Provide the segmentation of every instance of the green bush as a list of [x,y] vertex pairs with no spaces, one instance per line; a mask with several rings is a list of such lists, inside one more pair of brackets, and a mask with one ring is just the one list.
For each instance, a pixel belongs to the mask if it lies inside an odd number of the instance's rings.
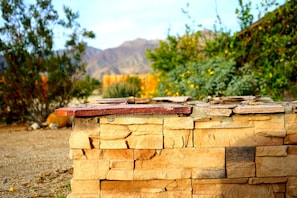
[[254,73],[250,71],[249,64],[237,70],[236,66],[234,61],[221,57],[215,57],[213,58],[208,58],[204,61],[192,63],[189,63],[185,65],[181,65],[161,77],[162,84],[160,82],[158,89],[159,95],[175,96],[182,95],[186,95],[191,96],[195,99],[202,99],[208,96],[240,95],[245,95],[256,94],[257,90],[258,83],[259,83]]
[[115,98],[128,97],[135,96],[133,97],[138,97],[141,90],[141,82],[139,78],[137,77],[128,77],[126,81],[114,83],[110,84],[105,91],[103,95],[103,98]]

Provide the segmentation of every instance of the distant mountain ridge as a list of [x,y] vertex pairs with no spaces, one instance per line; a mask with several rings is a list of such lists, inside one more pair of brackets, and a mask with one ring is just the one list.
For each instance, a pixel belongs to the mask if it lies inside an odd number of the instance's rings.
[[118,47],[104,50],[97,49],[92,47],[87,47],[85,57],[87,64],[86,69],[88,74],[92,77],[97,79],[102,80],[104,74],[146,74],[152,70],[148,61],[145,56],[146,49],[153,49],[159,46],[159,40],[146,40],[141,38],[131,41],[127,41]]

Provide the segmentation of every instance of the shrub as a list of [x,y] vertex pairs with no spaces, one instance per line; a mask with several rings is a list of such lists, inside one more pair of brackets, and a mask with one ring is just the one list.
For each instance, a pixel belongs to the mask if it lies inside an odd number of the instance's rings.
[[125,81],[121,82],[113,83],[108,86],[105,91],[103,95],[103,98],[117,98],[135,96],[133,97],[138,97],[141,90],[141,82],[139,78],[137,77],[128,77]]

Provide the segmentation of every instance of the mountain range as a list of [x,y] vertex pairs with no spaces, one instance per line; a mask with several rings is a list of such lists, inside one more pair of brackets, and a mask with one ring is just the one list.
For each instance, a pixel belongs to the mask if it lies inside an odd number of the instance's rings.
[[85,55],[85,60],[87,64],[86,69],[87,73],[92,77],[101,81],[104,74],[145,74],[153,70],[152,69],[148,61],[145,56],[146,49],[153,49],[159,46],[159,40],[148,40],[140,38],[132,41],[127,41],[118,47],[104,50],[97,49],[92,47],[87,47]]

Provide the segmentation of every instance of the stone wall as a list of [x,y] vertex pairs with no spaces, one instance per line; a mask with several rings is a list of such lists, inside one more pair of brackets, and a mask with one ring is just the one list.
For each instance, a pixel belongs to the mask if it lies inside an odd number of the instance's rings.
[[[161,106],[165,111],[151,112],[157,106],[115,105],[112,112],[108,111],[109,105],[62,109],[56,111],[61,114],[75,115],[70,142],[70,156],[73,161],[74,171],[71,183],[72,192],[68,198],[85,197],[103,198],[110,197],[145,197],[161,198],[165,197],[198,198],[246,197],[257,198],[269,197],[282,198],[297,197],[297,120],[296,107],[289,103],[275,104],[277,103],[254,105],[214,105],[198,102],[194,102],[189,105],[166,107]],[[124,112],[121,108],[130,109],[132,113]],[[143,111],[133,111],[139,107]],[[190,111],[180,109],[187,107]]]

